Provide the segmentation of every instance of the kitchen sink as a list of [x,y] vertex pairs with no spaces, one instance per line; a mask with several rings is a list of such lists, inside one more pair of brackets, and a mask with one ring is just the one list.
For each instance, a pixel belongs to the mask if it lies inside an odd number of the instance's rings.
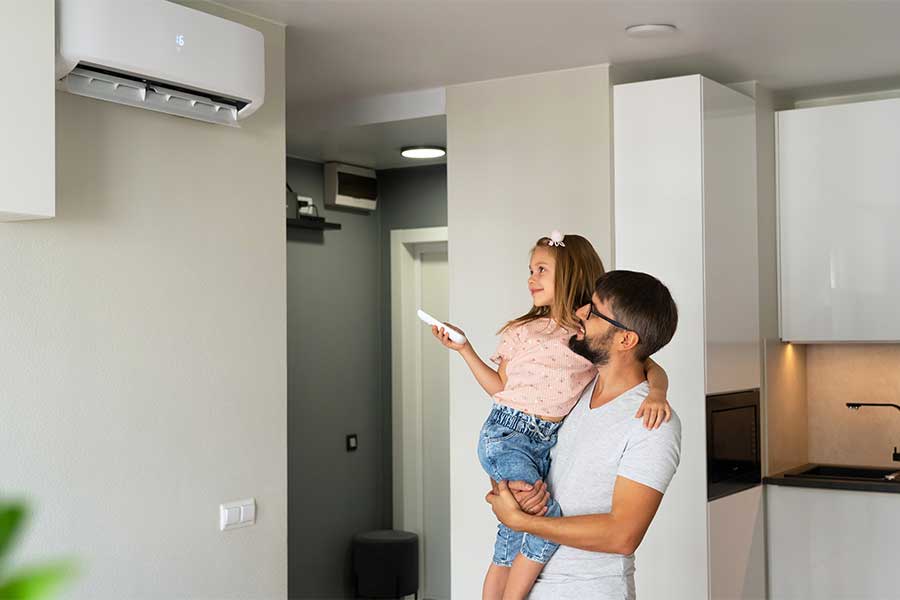
[[848,466],[814,465],[805,467],[784,473],[784,477],[793,477],[817,479],[834,479],[864,481],[894,481],[900,484],[900,471],[896,469],[873,468]]

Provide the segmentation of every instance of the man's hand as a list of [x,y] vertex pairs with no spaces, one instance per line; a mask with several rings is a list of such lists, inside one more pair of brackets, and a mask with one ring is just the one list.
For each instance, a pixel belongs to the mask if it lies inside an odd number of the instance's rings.
[[547,506],[550,496],[546,483],[539,479],[533,486],[523,481],[509,481],[508,486],[522,510],[532,515],[543,516],[547,511]]
[[509,488],[508,484],[505,480],[498,482],[498,489],[496,493],[493,490],[486,495],[486,501],[490,504],[495,515],[499,521],[514,531],[521,531],[525,521],[529,516],[524,512],[516,500]]

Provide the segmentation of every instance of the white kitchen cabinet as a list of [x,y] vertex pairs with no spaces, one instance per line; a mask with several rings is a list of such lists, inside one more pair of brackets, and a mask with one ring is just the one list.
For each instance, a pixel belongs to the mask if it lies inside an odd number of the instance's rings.
[[766,558],[763,486],[759,486],[709,502],[710,600],[762,600],[766,598]]
[[3,98],[3,121],[0,138],[0,222],[54,217],[55,211],[55,41],[53,0],[30,0],[26,2],[0,1],[0,37],[3,41],[3,51],[0,55],[0,92]]
[[666,368],[670,381],[669,395],[682,423],[682,462],[648,534],[637,553],[636,585],[638,597],[695,600],[709,597],[709,569],[705,395],[760,387],[758,255],[756,199],[756,119],[753,99],[698,75],[614,86],[615,268],[651,273],[668,286],[679,308],[679,324],[673,340],[653,358]]
[[701,360],[705,365],[703,393],[709,394],[759,388],[758,246],[757,239],[755,114],[753,99],[698,75],[615,86],[615,231],[617,268],[629,268],[653,273],[669,285],[685,317],[697,317],[698,321],[684,320],[679,325],[679,334],[686,335],[682,327],[700,326],[698,341],[706,341]]
[[855,599],[900,599],[896,573],[897,548],[900,537],[900,494],[862,491],[835,490],[768,485],[766,491],[768,567],[770,597],[775,600],[812,599],[820,600]]
[[712,394],[760,388],[759,278],[757,212],[756,129],[755,103],[752,99],[724,86],[703,78],[702,196],[693,200],[702,200],[704,251],[703,259],[706,356],[706,394]]
[[900,98],[784,111],[777,113],[780,282],[780,328],[782,340],[800,342],[866,341],[900,341],[900,319],[896,318],[900,295],[900,237],[897,233],[900,211]]

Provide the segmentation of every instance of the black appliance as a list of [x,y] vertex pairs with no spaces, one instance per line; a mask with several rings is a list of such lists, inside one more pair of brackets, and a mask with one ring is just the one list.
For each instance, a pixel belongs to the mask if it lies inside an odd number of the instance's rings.
[[759,389],[747,391],[710,395],[706,398],[707,459],[708,500],[713,500],[748,489],[760,484],[761,477]]

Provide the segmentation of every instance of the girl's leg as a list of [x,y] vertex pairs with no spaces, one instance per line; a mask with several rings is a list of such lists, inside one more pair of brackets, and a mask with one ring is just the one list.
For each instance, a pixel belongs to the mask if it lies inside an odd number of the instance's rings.
[[482,600],[502,600],[510,571],[510,567],[503,567],[492,562],[487,572],[484,582]]
[[[478,454],[481,464],[492,480],[492,486],[498,480],[524,481],[533,485],[537,479],[545,478],[549,465],[550,450],[555,442],[557,436],[546,434],[541,439],[534,436],[531,428],[522,431],[519,427],[522,420],[534,420],[533,416],[511,413],[492,418],[503,411],[495,408],[482,429],[479,439]],[[555,548],[546,549],[544,540],[536,540],[527,546],[524,542],[525,537],[522,532],[514,532],[504,525],[499,524],[492,563],[485,578],[483,597],[492,600],[501,600],[506,597],[503,592],[507,583],[519,552],[525,552],[525,557],[539,563],[537,570],[518,568],[522,574],[515,589],[519,598],[524,598],[543,567],[542,563],[547,561]]]
[[545,565],[529,559],[520,553],[514,558],[512,569],[507,569],[508,575],[505,584],[505,589],[501,600],[524,600],[528,595],[534,583]]
[[[513,561],[507,582],[506,590],[503,596],[503,600],[522,600],[527,597],[534,583],[540,574],[546,563],[559,546],[556,544],[529,534],[524,534],[521,551]],[[548,505],[547,517],[561,517],[561,509],[555,499],[551,498]]]

